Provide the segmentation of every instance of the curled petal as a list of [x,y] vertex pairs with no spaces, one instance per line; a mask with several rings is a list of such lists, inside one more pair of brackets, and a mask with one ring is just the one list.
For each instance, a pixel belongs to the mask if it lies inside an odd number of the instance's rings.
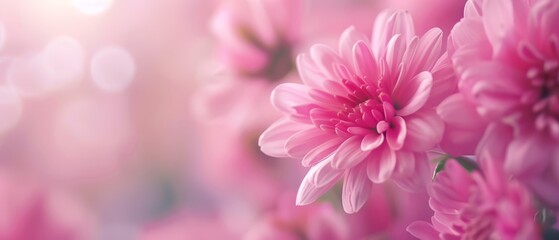
[[379,147],[384,141],[384,136],[383,134],[371,133],[364,137],[361,143],[361,150],[364,151],[370,151]]
[[392,122],[392,126],[391,128],[387,130],[386,135],[387,142],[390,147],[393,151],[399,150],[403,147],[404,143],[407,133],[406,123],[404,119],[399,116],[397,116],[393,118]]

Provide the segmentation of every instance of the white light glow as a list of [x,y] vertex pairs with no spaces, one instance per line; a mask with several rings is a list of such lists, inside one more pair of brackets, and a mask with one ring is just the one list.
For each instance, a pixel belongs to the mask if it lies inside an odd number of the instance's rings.
[[106,11],[110,8],[112,4],[112,0],[73,0],[74,6],[81,12],[85,14],[92,15],[97,15],[102,13]]

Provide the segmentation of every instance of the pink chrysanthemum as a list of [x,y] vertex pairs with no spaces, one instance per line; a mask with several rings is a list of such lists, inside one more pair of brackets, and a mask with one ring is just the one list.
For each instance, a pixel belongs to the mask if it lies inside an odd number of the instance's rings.
[[310,168],[300,187],[297,198],[297,204],[302,205],[311,203],[333,186],[340,178],[344,177],[343,204],[345,212],[356,212],[362,207],[368,197],[372,182],[381,183],[391,179],[406,179],[406,184],[419,169],[425,169],[427,164],[425,152],[438,144],[443,131],[443,124],[432,107],[446,96],[452,85],[452,70],[442,50],[442,32],[438,29],[431,29],[421,37],[416,37],[411,16],[406,12],[400,11],[395,13],[383,12],[377,17],[371,41],[351,26],[341,35],[338,53],[325,45],[316,45],[310,48],[310,54],[301,54],[297,60],[299,72],[304,84],[287,83],[278,86],[272,94],[272,103],[287,116],[273,124],[262,134],[259,143],[263,152],[271,156],[301,158],[303,165]]
[[412,223],[408,228],[409,232],[420,239],[430,240],[435,239],[461,239],[465,240],[482,239],[538,239],[538,228],[534,220],[535,213],[529,192],[517,180],[508,180],[497,161],[486,159],[482,172],[476,171],[469,173],[456,162],[452,160],[448,161],[443,171],[437,175],[435,182],[427,189],[431,197],[429,201],[431,207],[435,212],[430,223],[419,221]]
[[[439,112],[444,113],[451,119],[463,119],[484,130],[485,126],[493,126],[486,129],[484,143],[491,144],[505,145],[504,155],[506,172],[514,175],[530,185],[546,203],[559,207],[559,193],[556,189],[559,184],[559,29],[559,0],[469,0],[465,8],[465,16],[452,31],[449,43],[449,52],[459,78],[458,85],[461,95],[448,100],[439,108]],[[454,109],[470,105],[475,110],[452,116],[448,114]],[[476,144],[481,134],[474,135],[468,139]],[[501,130],[508,127],[511,133],[503,134]],[[456,124],[446,122],[453,126],[448,128],[456,129]],[[467,141],[462,141],[463,146],[468,146]],[[472,133],[481,131],[470,129]]]
[[238,75],[276,80],[282,79],[293,68],[292,55],[292,49],[298,38],[301,5],[300,1],[294,0],[227,0],[220,6],[213,17],[211,26],[214,34],[219,39],[219,55],[227,67]]

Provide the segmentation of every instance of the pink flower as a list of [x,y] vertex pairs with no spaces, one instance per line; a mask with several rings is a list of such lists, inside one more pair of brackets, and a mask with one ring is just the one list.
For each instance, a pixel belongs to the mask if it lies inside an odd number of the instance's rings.
[[279,199],[277,209],[266,214],[247,232],[243,239],[251,240],[278,239],[276,240],[303,239],[316,240],[325,239],[336,240],[349,239],[349,227],[341,213],[335,211],[329,203],[323,203],[315,205],[300,207],[296,207],[291,203],[293,196],[287,193],[284,197]]
[[297,62],[299,71],[304,84],[286,83],[278,86],[272,93],[272,102],[286,117],[272,124],[261,136],[259,143],[263,152],[271,156],[301,158],[303,165],[310,168],[299,189],[297,204],[304,205],[314,201],[334,185],[340,178],[344,178],[343,202],[344,210],[350,213],[358,211],[367,200],[372,182],[381,183],[391,179],[408,179],[428,164],[425,153],[437,145],[443,134],[443,123],[436,113],[433,107],[448,94],[447,82],[452,80],[451,68],[442,52],[442,32],[438,29],[431,29],[421,37],[416,37],[411,16],[405,12],[382,12],[377,19],[371,41],[351,26],[342,34],[338,52],[324,45],[314,45],[308,54],[300,54]]
[[482,172],[477,171],[469,173],[456,162],[452,160],[448,161],[443,171],[437,175],[435,181],[428,190],[431,197],[429,202],[435,213],[430,223],[420,221],[412,223],[408,228],[409,232],[420,239],[537,239],[539,231],[534,221],[535,211],[532,204],[529,192],[516,180],[508,180],[498,161],[491,159],[482,159]]
[[[506,172],[533,186],[533,190],[538,192],[543,201],[558,207],[559,193],[555,191],[546,191],[544,185],[557,187],[559,183],[559,119],[559,29],[555,24],[559,19],[559,2],[552,0],[519,1],[505,0],[470,0],[466,5],[464,18],[456,25],[452,31],[449,43],[449,52],[459,78],[458,86],[461,96],[454,97],[455,101],[439,108],[439,112],[450,112],[460,106],[471,106],[469,110],[455,115],[453,119],[462,119],[471,123],[470,129],[471,137],[461,143],[476,143],[483,132],[485,138],[484,143],[504,145],[504,167]],[[510,128],[510,137],[503,137],[496,129]],[[443,117],[445,121],[453,117]],[[492,127],[485,131],[489,123]],[[452,127],[457,126],[447,121]]]
[[71,195],[58,189],[50,188],[38,183],[33,179],[15,169],[1,168],[0,173],[0,211],[0,239],[5,240],[72,240],[91,239],[95,230],[95,226],[92,214]]
[[211,27],[220,44],[220,54],[226,66],[239,75],[253,77],[262,77],[274,80],[282,79],[293,67],[292,58],[292,48],[298,37],[298,28],[300,20],[300,2],[295,0],[231,0],[226,2],[218,9],[213,18]]
[[144,240],[157,240],[161,239],[172,240],[195,239],[206,239],[210,240],[229,239],[238,239],[239,237],[224,221],[221,216],[215,216],[211,214],[202,214],[194,212],[183,211],[160,221],[150,224],[143,229],[139,239]]

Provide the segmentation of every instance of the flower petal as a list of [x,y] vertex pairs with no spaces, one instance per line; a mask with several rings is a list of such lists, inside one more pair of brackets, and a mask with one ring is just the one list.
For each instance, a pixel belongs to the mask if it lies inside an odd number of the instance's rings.
[[[317,200],[321,196],[329,190],[336,184],[339,177],[335,178],[329,182],[325,183],[325,185],[318,187],[313,183],[316,173],[318,169],[316,165],[315,167],[312,167],[304,178],[298,190],[296,198],[296,205],[306,205],[311,203]],[[339,176],[341,177],[341,172]]]
[[436,146],[442,138],[444,130],[444,124],[443,122],[433,109],[424,109],[406,118],[407,135],[405,141],[404,148],[416,152],[421,152],[429,150]]
[[397,85],[394,91],[393,97],[395,104],[400,108],[397,108],[397,114],[401,116],[406,116],[414,113],[423,107],[427,101],[429,97],[433,82],[432,76],[430,72],[425,71],[418,74],[410,80],[405,82],[399,80]]
[[415,171],[415,160],[416,162],[415,156],[413,152],[402,150],[401,151],[397,151],[395,152],[396,156],[396,165],[394,174],[400,177],[408,177],[412,175]]
[[365,159],[370,153],[369,151],[362,151],[361,146],[362,136],[352,136],[343,142],[334,154],[332,162],[332,166],[337,169],[345,169],[350,168],[355,166]]
[[353,26],[350,26],[343,32],[340,38],[339,45],[339,52],[343,59],[347,61],[351,59],[352,59],[354,46],[357,42],[362,41],[367,42],[369,41],[367,37],[359,31]]
[[442,31],[437,28],[433,28],[426,32],[418,41],[417,45],[411,45],[410,43],[410,48],[408,48],[404,57],[403,61],[408,64],[406,71],[406,78],[413,76],[423,71],[430,71],[438,60],[442,53]]
[[525,134],[518,136],[511,141],[508,147],[507,154],[507,158],[505,162],[505,169],[508,173],[513,174],[519,177],[528,176],[536,176],[542,173],[549,164],[553,157],[556,146],[553,145],[553,142],[548,139],[539,132],[532,132],[534,133]]
[[371,133],[364,137],[361,143],[361,150],[364,151],[369,151],[375,149],[381,145],[384,141],[384,136],[383,134]]
[[319,44],[314,44],[310,49],[310,53],[311,57],[314,61],[317,67],[324,76],[331,80],[334,79],[340,79],[340,75],[337,72],[335,68],[339,65],[344,65],[344,61],[336,53],[336,52],[329,47],[325,45]]
[[302,79],[303,83],[311,88],[320,89],[322,85],[322,81],[328,78],[322,74],[320,70],[309,55],[303,53],[298,55],[296,61],[297,67],[299,74],[300,78]]
[[294,134],[286,141],[285,148],[289,156],[296,158],[302,158],[311,150],[322,144],[324,141],[328,140],[332,137],[322,130],[315,127],[302,130]]
[[357,75],[369,83],[373,84],[372,86],[376,86],[378,75],[378,68],[375,60],[369,48],[364,41],[358,41],[353,47],[353,60]]
[[390,39],[396,34],[400,34],[407,44],[415,35],[414,24],[410,14],[404,11],[391,12],[389,9],[378,14],[374,24],[373,32],[372,37],[372,51],[376,59],[380,59],[380,57],[384,55],[385,48]]
[[274,89],[271,95],[271,100],[274,107],[283,113],[292,114],[296,113],[295,107],[298,106],[311,103],[312,101],[308,94],[308,87],[302,84],[290,83],[283,83]]
[[493,54],[495,55],[500,52],[503,41],[507,32],[514,28],[515,21],[514,18],[513,6],[511,1],[505,0],[493,0],[489,1],[485,1],[483,5],[483,18],[485,30],[488,39],[493,47]]
[[308,167],[313,165],[319,162],[329,156],[333,154],[343,141],[343,139],[339,138],[334,138],[324,142],[310,151],[303,157],[302,164],[304,167]]
[[389,146],[393,151],[399,150],[403,147],[404,143],[407,133],[406,123],[404,119],[399,116],[395,116],[391,122],[392,127],[387,130],[386,135],[386,139]]
[[391,177],[393,172],[395,168],[396,162],[395,153],[386,145],[376,149],[370,156],[367,166],[367,174],[370,180],[375,183],[381,183],[387,181]]
[[440,237],[438,231],[436,231],[432,225],[426,222],[422,221],[416,221],[412,223],[405,229],[410,233],[410,234],[417,238],[421,240],[425,240],[440,239]]
[[349,170],[345,175],[342,192],[342,203],[345,213],[356,213],[363,207],[367,200],[368,200],[372,185],[367,175],[367,169],[365,164],[360,164],[360,165]]
[[331,182],[339,178],[344,171],[343,169],[338,169],[332,168],[331,163],[333,157],[332,155],[323,161],[312,167],[312,171],[309,171],[309,174],[312,174],[312,178],[308,178],[314,186],[318,187],[322,187],[327,185]]
[[259,138],[258,144],[261,149],[261,151],[270,156],[277,157],[288,157],[288,155],[285,148],[285,144],[288,138],[294,134],[306,128],[313,127],[308,125],[297,123],[287,118],[283,118],[275,122],[263,132]]

